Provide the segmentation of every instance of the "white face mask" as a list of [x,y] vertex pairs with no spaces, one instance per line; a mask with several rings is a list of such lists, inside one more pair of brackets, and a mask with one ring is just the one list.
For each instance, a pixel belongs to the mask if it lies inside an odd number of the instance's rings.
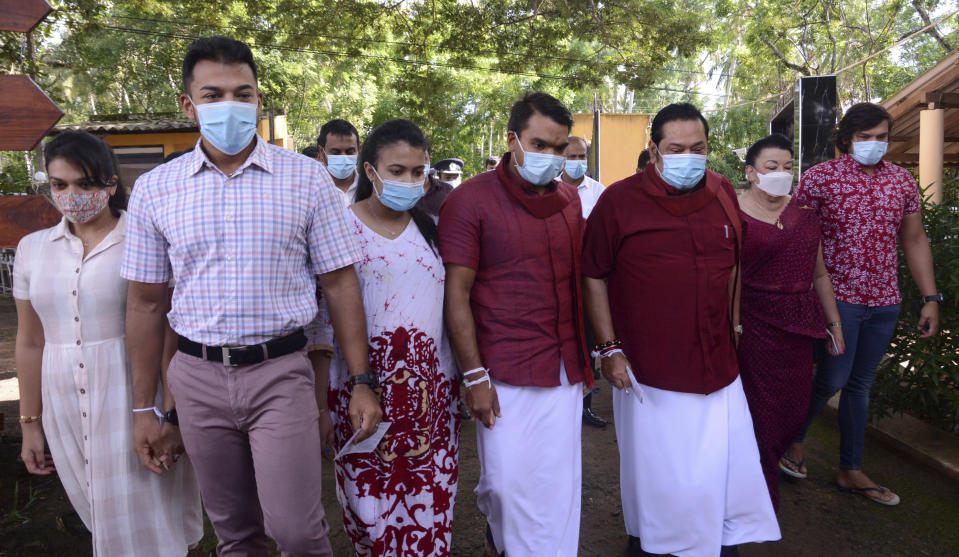
[[757,171],[758,181],[756,187],[768,194],[775,197],[779,197],[787,195],[791,190],[793,182],[793,174],[790,172],[783,172],[779,171],[762,174]]

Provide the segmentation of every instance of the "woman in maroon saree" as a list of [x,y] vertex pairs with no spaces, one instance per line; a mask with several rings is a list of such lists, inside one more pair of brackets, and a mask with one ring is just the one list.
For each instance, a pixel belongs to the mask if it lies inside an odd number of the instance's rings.
[[764,473],[774,507],[778,510],[779,502],[778,485],[780,468],[794,477],[805,477],[802,463],[790,463],[785,454],[804,424],[812,386],[814,339],[826,339],[829,330],[836,342],[826,341],[829,353],[843,353],[844,345],[834,293],[821,256],[819,219],[815,211],[796,205],[788,194],[792,184],[792,142],[781,136],[773,135],[756,142],[746,153],[746,174],[751,186],[739,199],[746,224],[742,258],[743,280],[741,314],[743,330],[739,346],[739,358],[744,389],[749,403]]

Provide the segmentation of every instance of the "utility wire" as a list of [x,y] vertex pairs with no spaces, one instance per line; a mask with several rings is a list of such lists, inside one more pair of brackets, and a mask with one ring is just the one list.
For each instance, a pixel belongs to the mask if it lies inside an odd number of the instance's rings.
[[[844,67],[832,74],[825,75],[838,75],[865,63],[874,58],[888,51],[901,45],[915,37],[939,25],[949,18],[959,14],[959,10],[954,11],[941,17],[927,25],[919,29],[904,36],[896,42],[855,62]],[[770,102],[777,98],[782,96],[785,92],[780,92],[761,98],[720,108],[704,111],[707,112],[715,112],[752,105],[764,102]]]

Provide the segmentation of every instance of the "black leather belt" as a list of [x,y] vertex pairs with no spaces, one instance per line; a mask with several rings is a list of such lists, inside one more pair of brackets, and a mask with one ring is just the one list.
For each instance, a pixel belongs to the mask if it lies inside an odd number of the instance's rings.
[[178,336],[178,350],[192,356],[214,362],[222,362],[225,366],[235,367],[256,364],[266,360],[284,356],[303,349],[306,345],[307,341],[304,331],[300,328],[290,334],[270,340],[264,343],[255,345],[234,347],[206,346],[188,339],[182,336]]

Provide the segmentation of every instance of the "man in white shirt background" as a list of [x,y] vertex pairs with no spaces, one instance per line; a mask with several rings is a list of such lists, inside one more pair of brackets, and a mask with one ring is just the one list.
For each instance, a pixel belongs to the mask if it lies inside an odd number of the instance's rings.
[[[585,139],[573,136],[569,138],[569,142],[564,152],[566,159],[565,166],[560,178],[564,182],[576,187],[582,204],[583,218],[587,218],[601,195],[605,189],[603,185],[586,174],[588,162],[587,163],[588,146]],[[583,424],[591,427],[604,428],[608,422],[594,413],[591,407],[592,390],[584,395],[583,406]],[[592,332],[587,321],[586,325],[587,347],[593,346]]]
[[347,121],[342,119],[334,119],[324,124],[321,128],[317,143],[318,151],[316,160],[326,166],[343,201],[345,206],[350,206],[353,202],[357,185],[357,176],[356,172],[357,156],[360,147],[358,133],[355,127]]

